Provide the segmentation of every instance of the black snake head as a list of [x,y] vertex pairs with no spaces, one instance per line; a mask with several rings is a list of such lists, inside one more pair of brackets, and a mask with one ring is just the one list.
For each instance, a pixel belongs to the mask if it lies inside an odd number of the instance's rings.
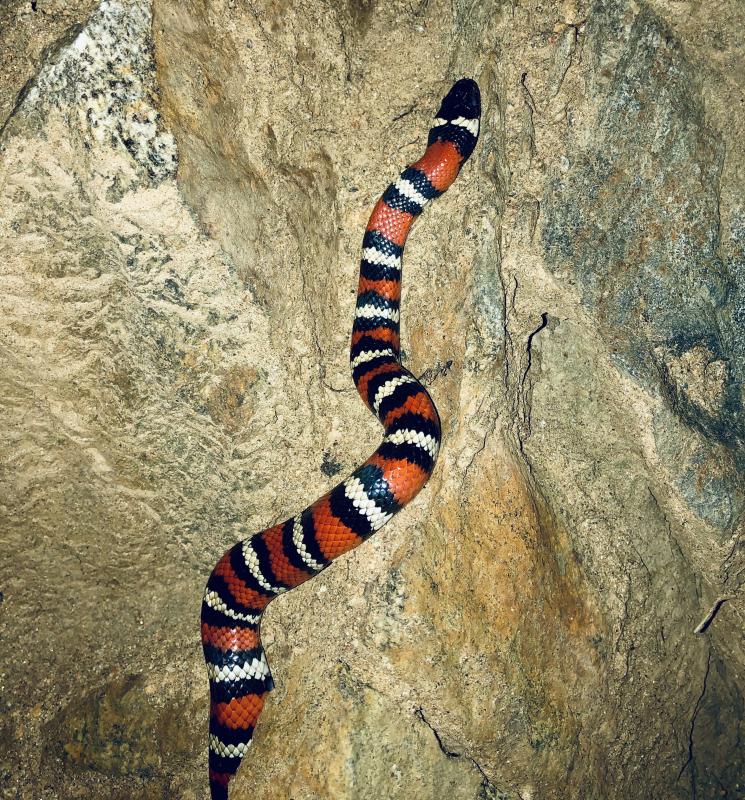
[[467,78],[462,78],[455,83],[443,100],[437,117],[451,121],[460,117],[467,119],[478,119],[481,114],[481,102],[479,88],[475,81]]
[[461,165],[469,158],[476,145],[479,133],[481,109],[480,91],[475,81],[463,77],[453,85],[443,100],[428,138],[428,146],[437,141],[452,142],[457,148],[462,158]]

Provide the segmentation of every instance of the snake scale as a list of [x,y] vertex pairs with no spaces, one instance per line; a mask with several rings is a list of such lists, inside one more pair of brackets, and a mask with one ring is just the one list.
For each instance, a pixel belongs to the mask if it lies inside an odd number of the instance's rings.
[[248,749],[268,692],[274,686],[260,638],[260,621],[263,610],[274,597],[301,584],[326,568],[334,559],[365,541],[422,489],[433,470],[442,434],[437,409],[423,385],[401,364],[399,331],[402,253],[412,222],[431,201],[447,190],[474,149],[478,138],[481,108],[478,85],[470,79],[460,79],[447,92],[429,132],[427,149],[420,159],[407,167],[376,203],[364,234],[356,308],[350,351],[352,375],[359,395],[384,426],[384,439],[376,451],[346,479],[299,514],[235,544],[218,561],[208,580],[201,609],[201,637],[210,682],[209,777],[212,800],[227,800],[229,783]]

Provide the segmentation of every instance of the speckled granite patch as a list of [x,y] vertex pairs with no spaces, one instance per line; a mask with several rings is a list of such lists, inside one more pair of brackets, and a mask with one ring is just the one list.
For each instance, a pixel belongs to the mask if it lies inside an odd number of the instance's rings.
[[88,137],[88,148],[94,143],[125,148],[141,171],[156,183],[175,174],[178,161],[176,145],[171,133],[163,129],[161,117],[155,107],[154,67],[151,49],[150,29],[152,20],[151,4],[145,0],[122,2],[118,0],[103,0],[85,27],[70,45],[61,51],[56,61],[47,65],[41,72],[27,96],[22,111],[43,115],[52,107],[64,109],[81,117],[80,129]]

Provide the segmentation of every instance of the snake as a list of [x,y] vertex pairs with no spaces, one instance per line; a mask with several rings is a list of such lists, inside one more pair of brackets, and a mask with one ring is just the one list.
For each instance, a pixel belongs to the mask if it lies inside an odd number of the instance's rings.
[[207,582],[201,606],[201,638],[210,686],[210,709],[208,743],[209,781],[212,800],[228,800],[229,784],[250,746],[267,694],[275,687],[260,637],[261,614],[271,600],[322,572],[337,558],[366,541],[419,493],[432,473],[441,443],[441,423],[435,404],[423,384],[401,364],[400,329],[401,274],[403,250],[412,224],[425,208],[450,187],[477,144],[481,113],[480,91],[476,82],[465,77],[455,82],[442,101],[429,133],[423,157],[406,167],[376,202],[364,233],[356,305],[351,337],[350,362],[353,380],[362,400],[384,426],[383,441],[373,454],[347,478],[295,516],[236,543],[217,562]]

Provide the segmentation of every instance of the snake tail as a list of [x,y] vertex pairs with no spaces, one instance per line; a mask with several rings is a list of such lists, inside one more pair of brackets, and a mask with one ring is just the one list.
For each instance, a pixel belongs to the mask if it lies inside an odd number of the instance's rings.
[[220,558],[208,580],[201,609],[201,635],[210,684],[209,777],[212,800],[228,800],[228,787],[250,745],[257,722],[273,682],[259,635],[262,611],[273,598],[305,582],[329,566],[333,560],[365,541],[420,491],[433,471],[442,432],[438,412],[425,387],[400,363],[400,305],[402,254],[409,230],[422,210],[451,186],[477,143],[480,120],[480,92],[474,80],[458,79],[443,100],[428,136],[427,148],[421,158],[406,168],[376,203],[363,236],[358,292],[350,353],[352,376],[360,396],[384,426],[384,438],[375,452],[345,480],[295,516],[237,543]]

